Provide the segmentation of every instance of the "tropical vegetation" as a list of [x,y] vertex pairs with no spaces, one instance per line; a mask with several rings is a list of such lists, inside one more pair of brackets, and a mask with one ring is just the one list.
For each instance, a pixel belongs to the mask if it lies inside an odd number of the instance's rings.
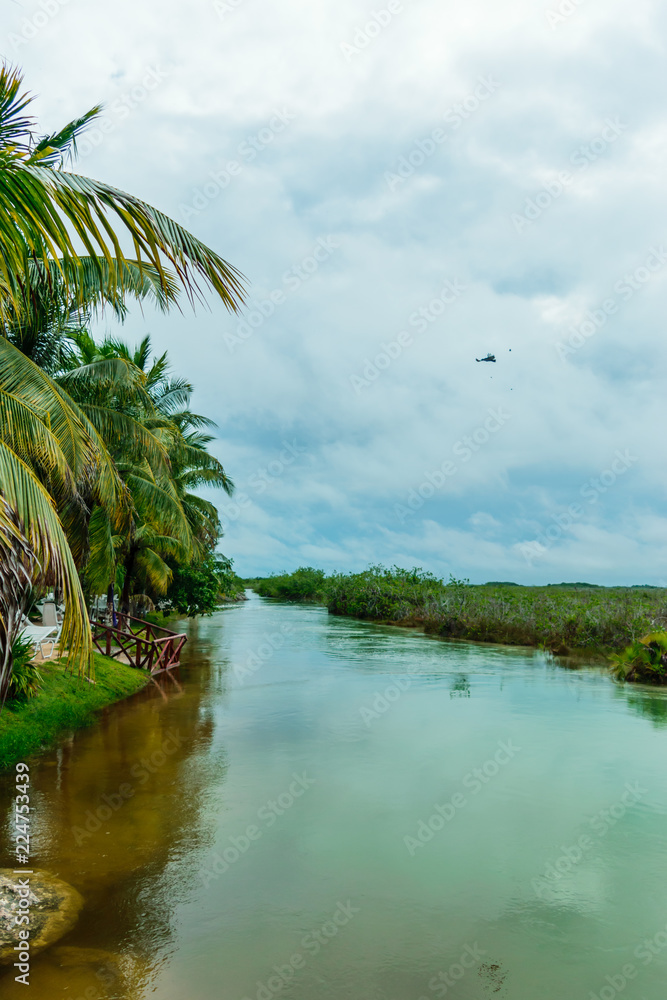
[[615,673],[620,680],[633,681],[663,685],[667,684],[667,632],[661,629],[632,642],[627,648],[612,657],[612,661]]
[[247,581],[248,585],[262,596],[289,601],[295,601],[325,603],[327,594],[327,580],[325,572],[311,567],[302,567],[290,574],[286,573],[274,575],[268,578],[255,579]]
[[127,608],[140,592],[150,601],[167,596],[175,565],[204,563],[214,551],[221,531],[214,505],[194,492],[202,486],[234,488],[223,467],[208,451],[210,422],[190,409],[191,384],[170,375],[167,355],[152,357],[148,339],[135,350],[111,337],[97,344],[90,334],[90,323],[104,307],[123,319],[128,297],[149,301],[166,311],[184,294],[193,305],[209,290],[236,312],[243,299],[242,278],[236,270],[177,223],[136,197],[68,169],[77,155],[77,138],[102,110],[97,106],[55,133],[41,134],[30,112],[31,99],[17,70],[5,64],[0,72],[0,703],[6,698],[11,680],[14,643],[35,591],[55,589],[66,605],[62,637],[70,665],[83,672],[92,662],[87,603],[93,595],[120,589],[121,604]]
[[[251,586],[262,596],[298,601],[313,600],[326,604],[329,612],[371,621],[422,627],[427,632],[449,638],[542,647],[557,654],[584,652],[606,655],[617,653],[613,663],[626,665],[616,673],[630,680],[656,680],[667,675],[667,637],[662,633],[667,626],[667,590],[651,587],[607,588],[583,584],[566,584],[527,588],[510,583],[496,583],[479,586],[452,577],[447,583],[420,569],[409,570],[376,566],[360,573],[324,575],[323,571],[307,568],[251,582]],[[631,652],[622,652],[632,643]]]

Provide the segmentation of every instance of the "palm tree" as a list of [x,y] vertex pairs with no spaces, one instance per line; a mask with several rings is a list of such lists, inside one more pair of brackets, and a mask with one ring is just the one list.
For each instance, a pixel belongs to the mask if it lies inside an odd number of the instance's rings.
[[73,400],[44,372],[5,338],[0,337],[0,556],[0,579],[13,581],[11,587],[4,587],[0,615],[0,692],[6,690],[11,674],[11,649],[33,585],[58,587],[64,594],[66,609],[61,641],[69,646],[71,659],[84,666],[90,649],[90,637],[74,554],[66,536],[63,521],[76,519],[81,510],[80,484],[92,483],[98,503],[118,525],[127,507],[125,488],[97,431]]
[[[128,507],[127,493],[98,430],[62,385],[58,386],[29,356],[43,360],[47,369],[58,367],[61,359],[49,353],[48,333],[57,341],[83,308],[108,303],[118,311],[126,294],[154,294],[166,309],[176,301],[179,285],[192,303],[202,299],[202,287],[214,291],[231,311],[238,311],[245,292],[239,272],[172,220],[145,202],[106,184],[63,169],[76,153],[76,139],[101,111],[99,105],[52,135],[40,136],[28,109],[33,98],[22,89],[22,76],[6,64],[0,67],[0,324],[0,429],[0,577],[4,581],[0,598],[0,696],[11,675],[11,647],[30,588],[35,581],[61,588],[68,606],[62,635],[72,662],[89,663],[90,635],[76,562],[62,524],[74,524],[84,502],[81,484],[93,484],[98,509],[105,513],[110,529],[117,527]],[[125,374],[117,362],[107,367],[121,385]],[[133,256],[125,255],[121,243],[122,235],[132,242]],[[115,433],[119,432],[120,413],[114,420]]]
[[[151,360],[151,338],[146,335],[133,351],[119,338],[106,338],[97,349],[99,358],[117,358],[135,366],[142,375],[142,384],[156,411],[154,415],[146,417],[146,422],[162,440],[168,453],[171,477],[193,533],[196,549],[199,555],[210,552],[220,536],[220,522],[216,506],[189,491],[204,486],[222,489],[231,496],[234,485],[221,463],[207,451],[207,446],[214,438],[204,430],[216,427],[213,420],[191,411],[189,403],[194,387],[187,379],[172,377],[167,351]],[[79,337],[77,341],[90,364],[96,355],[91,350],[92,342]]]
[[88,522],[79,517],[76,529],[87,528],[89,556],[85,571],[86,584],[91,594],[103,592],[113,583],[121,587],[121,610],[126,611],[137,593],[163,597],[172,577],[168,559],[186,563],[204,558],[214,548],[221,531],[216,506],[190,491],[200,485],[217,486],[231,493],[234,487],[220,462],[205,450],[212,437],[198,429],[213,422],[188,409],[192,385],[183,378],[172,378],[167,353],[151,359],[150,337],[146,337],[133,351],[120,339],[108,337],[99,345],[86,333],[73,335],[74,346],[68,358],[68,370],[55,379],[71,393],[81,411],[99,433],[127,489],[131,504],[131,517],[122,535],[115,534],[108,513],[97,510],[92,498],[87,507],[93,512]]

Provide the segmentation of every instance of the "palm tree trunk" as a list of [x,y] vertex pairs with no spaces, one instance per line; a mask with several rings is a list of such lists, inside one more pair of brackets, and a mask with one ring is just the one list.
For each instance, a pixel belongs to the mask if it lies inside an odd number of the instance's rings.
[[38,566],[36,557],[24,533],[23,527],[16,514],[0,494],[0,512],[5,523],[9,522],[13,530],[0,530],[0,707],[4,704],[11,680],[13,666],[12,647],[15,639],[20,631],[22,618],[28,609],[35,573]]
[[125,563],[125,575],[120,602],[120,610],[125,615],[129,614],[130,608],[130,596],[132,585],[132,577],[137,549],[135,546],[131,546],[128,556]]
[[113,582],[108,585],[107,592],[105,618],[105,623],[109,626],[115,627],[116,623],[115,609],[114,602],[115,598],[114,593],[114,584]]

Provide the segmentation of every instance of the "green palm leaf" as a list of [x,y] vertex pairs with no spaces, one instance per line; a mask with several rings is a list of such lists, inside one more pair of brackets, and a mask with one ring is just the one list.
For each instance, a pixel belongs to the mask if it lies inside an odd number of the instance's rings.
[[[51,499],[32,471],[4,442],[0,441],[0,480],[3,496],[22,524],[24,533],[39,564],[39,577],[46,583],[60,588],[63,593],[66,607],[61,638],[61,647],[68,646],[68,664],[75,664],[80,672],[90,667],[91,639],[85,603],[76,568],[61,524]],[[7,530],[6,521],[3,527]]]

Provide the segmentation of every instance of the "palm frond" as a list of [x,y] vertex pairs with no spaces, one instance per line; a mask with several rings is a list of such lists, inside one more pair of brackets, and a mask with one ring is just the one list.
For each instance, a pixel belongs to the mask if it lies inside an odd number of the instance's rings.
[[56,479],[64,491],[71,493],[75,488],[72,473],[58,441],[45,420],[46,415],[44,411],[36,411],[22,398],[5,390],[0,382],[0,437],[28,466],[36,467],[47,477]]
[[159,439],[143,423],[124,413],[105,407],[83,404],[82,410],[103,439],[108,449],[121,451],[123,462],[145,459],[156,476],[168,474],[171,465],[168,452]]
[[0,170],[0,223],[4,217],[12,221],[11,241],[4,226],[0,224],[0,241],[12,251],[9,257],[0,257],[0,275],[12,293],[17,289],[16,275],[25,259],[24,251],[17,259],[16,229],[20,232],[29,254],[62,258],[64,278],[75,273],[77,287],[81,277],[80,255],[75,249],[68,226],[75,232],[94,261],[103,256],[111,268],[113,259],[124,262],[126,258],[109,217],[125,229],[133,242],[136,259],[141,267],[145,263],[152,265],[166,288],[167,276],[164,260],[172,267],[192,304],[197,300],[203,302],[202,284],[216,292],[230,311],[238,312],[245,293],[241,274],[172,219],[141,200],[116,188],[77,174],[13,160]]
[[190,550],[192,546],[191,531],[180,500],[172,484],[166,477],[156,480],[150,475],[135,468],[132,472],[125,472],[125,479],[132,495],[135,507],[141,518],[165,532],[180,538],[186,550]]
[[29,162],[33,163],[37,162],[43,166],[62,166],[66,158],[73,159],[77,154],[77,139],[81,134],[101,113],[103,105],[97,105],[84,115],[68,124],[57,132],[43,137],[34,147]]
[[0,481],[4,498],[22,523],[24,533],[39,563],[39,579],[58,587],[63,591],[66,607],[61,638],[61,647],[68,646],[68,664],[76,667],[80,673],[89,668],[92,646],[85,602],[75,564],[61,524],[51,499],[30,468],[0,440]]
[[115,483],[120,488],[107,452],[97,433],[76,404],[50,377],[4,338],[0,337],[0,384],[4,392],[21,400],[43,419],[56,439],[75,480],[85,479],[95,470],[104,477],[108,489]]
[[106,357],[98,355],[58,376],[57,383],[65,387],[77,400],[82,406],[86,401],[103,400],[110,402],[110,397],[115,397],[117,402],[126,401],[146,410],[150,413],[154,413],[154,405],[150,396],[145,390],[141,374],[132,362],[120,357]]
[[165,594],[172,579],[172,572],[170,568],[156,551],[150,548],[144,548],[137,557],[137,562],[138,566],[145,574],[148,581],[155,592],[162,595]]
[[116,550],[115,537],[111,521],[106,512],[101,507],[97,506],[92,509],[88,528],[89,548],[89,554],[84,573],[85,583],[90,592],[96,594],[105,593],[115,576],[116,562]]
[[24,151],[29,148],[26,142],[26,137],[34,127],[34,118],[24,115],[25,109],[33,102],[33,97],[26,93],[21,93],[22,77],[18,69],[11,67],[7,64],[1,64],[0,69],[0,147],[13,148]]

